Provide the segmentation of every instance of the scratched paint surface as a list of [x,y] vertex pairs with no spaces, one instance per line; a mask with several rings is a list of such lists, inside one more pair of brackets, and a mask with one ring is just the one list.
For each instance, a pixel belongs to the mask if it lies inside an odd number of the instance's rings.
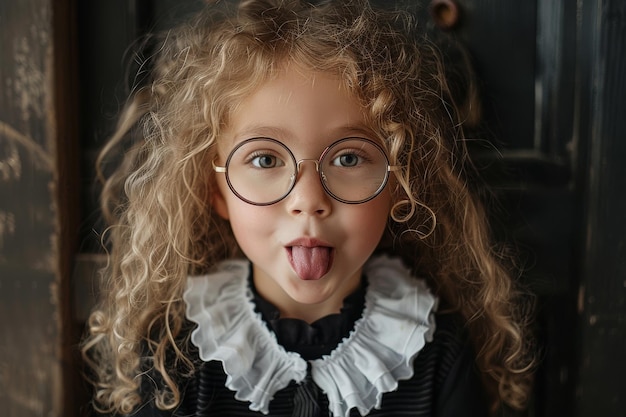
[[6,417],[59,416],[62,382],[60,372],[58,298],[57,207],[55,199],[54,132],[54,110],[52,104],[52,52],[50,2],[42,0],[17,0],[0,2],[0,415]]

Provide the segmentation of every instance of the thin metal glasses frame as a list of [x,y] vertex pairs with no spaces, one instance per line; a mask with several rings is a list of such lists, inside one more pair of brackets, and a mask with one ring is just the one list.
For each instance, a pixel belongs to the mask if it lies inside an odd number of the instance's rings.
[[[256,137],[242,141],[230,151],[224,166],[216,165],[215,160],[212,161],[212,167],[215,172],[225,174],[227,183],[233,194],[246,203],[257,206],[267,206],[275,204],[287,197],[295,187],[300,173],[300,163],[309,161],[315,163],[317,173],[321,183],[326,193],[335,200],[347,204],[361,204],[371,200],[380,194],[387,184],[389,177],[389,172],[398,171],[401,167],[397,165],[390,165],[389,159],[383,148],[377,143],[369,139],[358,137],[348,137],[337,140],[325,148],[318,159],[303,159],[297,160],[288,146],[276,139],[264,137]],[[295,170],[291,184],[285,194],[280,197],[269,202],[261,203],[255,202],[244,197],[236,190],[232,183],[228,172],[228,168],[231,160],[236,151],[247,144],[255,141],[268,141],[277,144],[286,150],[293,163]],[[318,168],[331,148],[343,142],[352,140],[358,140],[366,142],[377,148],[385,158],[386,164],[385,176],[378,189],[369,197],[358,201],[354,201],[343,199],[334,194],[328,187],[324,178],[324,173]]]

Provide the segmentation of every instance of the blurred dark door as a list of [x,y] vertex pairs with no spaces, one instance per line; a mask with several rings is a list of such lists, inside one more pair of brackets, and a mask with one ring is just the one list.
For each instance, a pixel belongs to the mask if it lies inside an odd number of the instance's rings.
[[[480,81],[485,120],[489,129],[483,137],[490,140],[499,151],[490,150],[491,145],[475,147],[474,155],[502,205],[492,213],[494,227],[501,237],[517,244],[526,270],[521,278],[538,296],[538,328],[543,354],[537,382],[533,416],[626,416],[626,389],[621,381],[626,369],[626,336],[626,169],[623,161],[626,155],[626,1],[562,0],[505,2],[498,0],[433,0],[422,15],[434,36],[446,40],[457,40],[467,47]],[[451,27],[450,15],[460,17]]]

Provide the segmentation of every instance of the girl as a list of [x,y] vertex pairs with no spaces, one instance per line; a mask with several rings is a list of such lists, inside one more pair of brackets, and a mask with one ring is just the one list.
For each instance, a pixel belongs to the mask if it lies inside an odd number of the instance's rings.
[[95,407],[101,413],[149,416],[358,416],[480,416],[509,407],[521,409],[528,399],[532,359],[527,347],[526,319],[511,278],[489,240],[485,214],[460,174],[464,157],[462,117],[447,84],[436,49],[413,32],[410,19],[402,13],[376,12],[364,1],[330,2],[319,5],[287,0],[243,1],[235,11],[214,5],[162,39],[148,84],[136,90],[122,116],[116,133],[103,152],[101,163],[131,137],[136,141],[117,170],[104,183],[103,210],[110,225],[110,263],[105,275],[104,298],[91,316],[83,351],[95,385]]

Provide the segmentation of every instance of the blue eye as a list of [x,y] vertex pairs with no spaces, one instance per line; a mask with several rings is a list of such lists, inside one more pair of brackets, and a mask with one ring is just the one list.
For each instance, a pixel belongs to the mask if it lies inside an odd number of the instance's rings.
[[359,162],[359,158],[357,155],[351,154],[347,154],[339,157],[339,161],[342,166],[356,166]]
[[346,167],[355,167],[363,162],[361,157],[354,153],[347,153],[340,155],[333,159],[331,163],[335,166]]
[[284,165],[281,160],[274,156],[265,154],[266,155],[262,155],[254,156],[251,160],[252,165],[258,168],[273,168]]

